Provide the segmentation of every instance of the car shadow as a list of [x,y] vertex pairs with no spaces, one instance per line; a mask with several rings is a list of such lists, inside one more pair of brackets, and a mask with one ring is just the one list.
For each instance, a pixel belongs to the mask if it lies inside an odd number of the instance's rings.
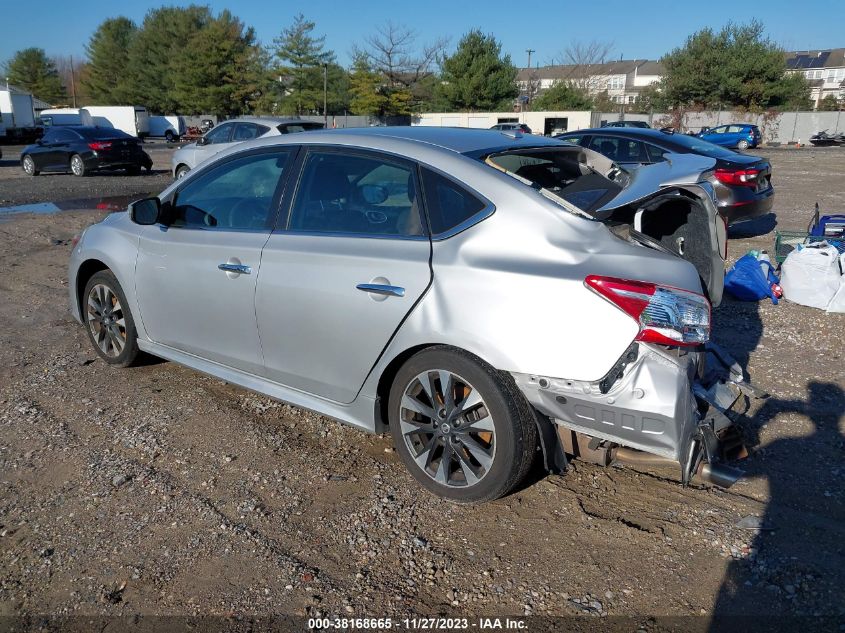
[[769,213],[759,217],[734,223],[728,227],[728,239],[752,238],[766,235],[775,229],[778,223],[776,213]]
[[0,167],[13,167],[18,166],[20,165],[19,161],[15,160],[6,159],[2,159],[1,161],[0,159]]

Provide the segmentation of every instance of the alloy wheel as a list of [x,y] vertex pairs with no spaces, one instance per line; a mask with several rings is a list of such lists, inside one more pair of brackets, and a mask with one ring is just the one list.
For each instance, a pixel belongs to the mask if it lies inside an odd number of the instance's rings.
[[446,370],[434,369],[418,374],[406,387],[400,403],[400,423],[403,439],[416,465],[437,483],[454,488],[474,486],[488,474],[493,464],[496,450],[495,431],[492,417],[480,393],[468,382],[456,374]]
[[84,169],[84,165],[81,158],[77,154],[71,158],[71,169],[74,175],[79,176],[83,173]]
[[30,156],[26,156],[23,161],[23,168],[25,172],[29,175],[33,175],[35,170],[34,160]]
[[96,284],[90,290],[87,301],[87,324],[93,339],[103,353],[110,358],[116,358],[122,353],[126,345],[127,339],[125,316],[119,299],[112,289],[103,284]]

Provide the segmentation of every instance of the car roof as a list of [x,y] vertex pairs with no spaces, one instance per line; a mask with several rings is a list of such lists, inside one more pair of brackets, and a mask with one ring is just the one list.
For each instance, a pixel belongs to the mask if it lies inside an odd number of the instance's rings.
[[594,135],[599,134],[608,134],[627,135],[640,137],[644,140],[648,139],[661,140],[670,140],[674,133],[664,132],[658,129],[632,126],[610,126],[598,128],[590,128],[564,133],[558,136],[564,137],[569,136],[582,136],[588,134]]
[[412,144],[434,146],[461,154],[474,154],[486,151],[492,152],[510,148],[569,145],[563,141],[539,136],[507,133],[498,130],[451,127],[419,126],[391,126],[387,127],[349,128],[310,131],[287,138],[287,142],[330,143],[350,144],[359,143],[374,147],[382,145],[384,141],[394,140]]
[[258,116],[243,116],[218,122],[218,126],[227,123],[242,122],[267,123],[275,125],[282,124],[320,123],[319,122],[293,117]]

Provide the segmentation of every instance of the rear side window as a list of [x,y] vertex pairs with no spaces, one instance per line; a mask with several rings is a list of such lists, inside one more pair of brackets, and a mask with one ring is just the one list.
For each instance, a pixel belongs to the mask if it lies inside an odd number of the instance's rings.
[[69,130],[60,130],[55,130],[54,135],[52,142],[60,143],[68,143],[78,141],[80,138],[78,134]]
[[439,174],[424,168],[422,172],[422,178],[432,235],[441,234],[453,229],[484,209],[487,203],[459,185]]

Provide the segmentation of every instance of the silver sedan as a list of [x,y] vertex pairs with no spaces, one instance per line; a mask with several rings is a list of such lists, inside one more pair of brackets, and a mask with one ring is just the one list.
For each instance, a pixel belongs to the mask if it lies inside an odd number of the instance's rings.
[[373,432],[391,431],[397,451],[413,476],[429,491],[458,502],[481,502],[505,495],[521,482],[538,453],[550,471],[562,471],[569,459],[646,453],[679,466],[682,481],[715,464],[714,442],[720,421],[700,416],[708,394],[696,383],[704,344],[710,336],[710,307],[721,299],[725,232],[706,179],[712,160],[681,155],[630,176],[602,156],[568,143],[514,132],[409,127],[326,131],[261,139],[236,146],[190,172],[156,197],[138,201],[86,230],[72,252],[69,273],[70,306],[102,359],[117,367],[129,366],[143,351]]

